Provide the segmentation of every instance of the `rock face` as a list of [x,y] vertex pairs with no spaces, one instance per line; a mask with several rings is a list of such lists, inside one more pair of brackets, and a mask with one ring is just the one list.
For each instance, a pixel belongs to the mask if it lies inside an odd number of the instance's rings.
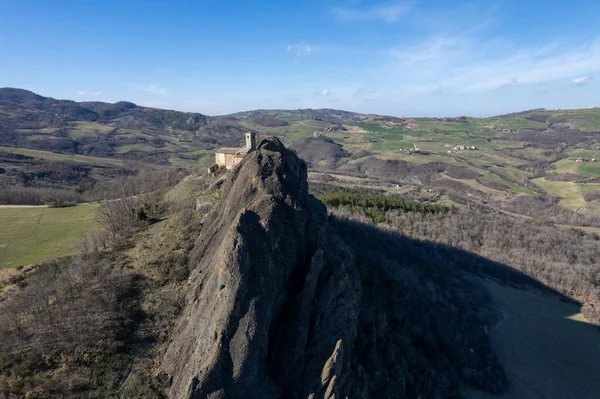
[[276,139],[266,139],[233,170],[223,185],[220,204],[205,216],[205,225],[190,256],[191,273],[183,294],[184,303],[181,315],[172,332],[172,339],[162,360],[162,369],[169,377],[171,398],[288,398],[297,399],[352,398],[460,398],[463,386],[469,386],[500,395],[508,385],[503,370],[492,350],[486,326],[493,324],[497,316],[486,304],[489,300],[485,290],[469,280],[451,263],[455,258],[468,263],[482,261],[452,251],[355,221],[328,217],[324,205],[308,194],[306,164]]
[[356,338],[361,299],[361,285],[352,252],[327,223],[325,207],[308,194],[306,164],[275,139],[266,139],[233,170],[229,179],[224,185],[219,205],[208,219],[191,256],[192,270],[184,295],[185,304],[161,366],[171,379],[170,396],[174,398],[324,398],[367,397],[365,377],[351,349]]

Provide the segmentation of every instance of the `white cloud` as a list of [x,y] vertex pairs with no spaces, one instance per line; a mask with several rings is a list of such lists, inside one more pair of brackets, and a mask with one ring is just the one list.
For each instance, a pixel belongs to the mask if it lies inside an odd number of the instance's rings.
[[332,10],[334,14],[339,20],[346,21],[378,20],[390,23],[396,21],[413,7],[413,1],[396,1],[389,3],[372,6],[360,7],[337,7]]
[[390,53],[403,64],[408,66],[431,61],[449,61],[455,59],[462,50],[464,48],[468,46],[465,39],[458,36],[440,36],[442,35],[429,38],[421,42],[410,45],[405,45],[399,48],[393,48]]
[[510,81],[506,82],[500,86],[504,87],[513,86],[514,86],[518,84],[518,80],[516,78],[512,78]]
[[93,96],[99,96],[103,94],[104,93],[100,91],[92,92],[88,92],[81,90],[79,90],[75,93],[79,96],[86,96],[84,95]]
[[158,85],[153,84],[151,85],[145,86],[140,89],[143,91],[144,91],[159,95],[165,95],[167,92],[166,88],[158,86]]
[[588,83],[593,78],[590,76],[585,76],[577,78],[576,78],[571,81],[570,82],[569,84],[573,85],[582,86]]
[[[458,92],[470,92],[494,89],[515,84],[536,84],[562,80],[579,75],[584,77],[573,80],[570,84],[581,85],[587,83],[591,77],[587,75],[600,70],[600,41],[559,45],[552,43],[542,47],[518,49],[513,45],[496,46],[497,40],[479,41],[477,32],[469,32],[464,34],[454,35],[437,35],[416,43],[392,49],[390,53],[396,60],[396,72],[400,80],[406,84],[405,89],[411,93],[432,92],[442,87]],[[484,58],[482,54],[498,54],[492,58]]]
[[287,52],[290,53],[294,53],[298,56],[308,56],[315,49],[308,44],[302,41],[300,42],[296,44],[291,44],[287,46]]
[[315,92],[312,97],[313,100],[318,98],[321,97],[327,97],[331,95],[331,91],[328,89],[323,89],[323,90],[319,92]]

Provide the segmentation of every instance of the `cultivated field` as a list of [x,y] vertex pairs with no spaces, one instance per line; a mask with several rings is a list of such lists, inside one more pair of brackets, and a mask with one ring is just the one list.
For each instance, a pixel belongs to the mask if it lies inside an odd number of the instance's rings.
[[0,207],[0,264],[0,268],[14,267],[32,264],[72,254],[77,240],[89,232],[94,226],[99,204],[87,204],[74,207],[64,208],[30,207]]

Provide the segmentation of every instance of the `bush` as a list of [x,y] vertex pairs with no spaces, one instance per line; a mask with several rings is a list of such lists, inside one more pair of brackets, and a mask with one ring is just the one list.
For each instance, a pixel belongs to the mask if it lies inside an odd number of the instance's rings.
[[101,387],[105,397],[117,387],[123,361],[119,360],[138,318],[137,293],[133,275],[125,269],[102,258],[86,261],[64,261],[43,265],[27,277],[21,289],[0,303],[0,392],[11,397],[22,397],[38,391],[37,397],[74,397],[78,391],[92,386]]
[[60,206],[63,204],[74,204],[83,200],[82,196],[74,190],[70,189],[40,188],[34,187],[22,187],[14,186],[0,189],[0,204],[25,205],[53,205]]
[[473,170],[460,166],[451,165],[445,170],[448,175],[457,179],[477,179],[480,175],[479,173]]
[[600,200],[600,191],[596,191],[598,192],[593,192],[584,194],[584,200],[587,202],[595,201],[596,200]]
[[141,195],[125,197],[105,202],[100,208],[99,217],[100,223],[108,232],[112,246],[120,246],[125,244],[142,225],[156,221],[166,209],[167,205],[164,201],[160,193],[155,192]]

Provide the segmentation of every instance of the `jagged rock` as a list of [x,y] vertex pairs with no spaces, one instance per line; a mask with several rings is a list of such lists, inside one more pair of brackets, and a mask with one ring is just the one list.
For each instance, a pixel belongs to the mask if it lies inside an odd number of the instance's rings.
[[361,296],[361,287],[352,252],[327,223],[325,207],[308,194],[306,164],[275,139],[266,139],[234,169],[224,185],[219,205],[210,215],[191,255],[192,271],[184,294],[185,304],[161,366],[171,379],[170,396],[176,398],[245,398],[306,397],[323,398],[366,397],[365,379],[360,367],[350,367],[355,361],[353,352],[346,349],[356,338]]
[[498,394],[507,389],[507,381],[483,327],[492,314],[485,291],[442,262],[435,248],[411,242],[406,238],[374,227],[337,218],[328,218],[325,206],[308,194],[307,165],[276,139],[266,139],[227,175],[217,207],[205,217],[203,229],[190,256],[190,276],[183,293],[184,305],[161,364],[170,382],[169,395],[173,398],[310,398],[314,399],[427,397],[432,398],[458,398],[463,384]]

